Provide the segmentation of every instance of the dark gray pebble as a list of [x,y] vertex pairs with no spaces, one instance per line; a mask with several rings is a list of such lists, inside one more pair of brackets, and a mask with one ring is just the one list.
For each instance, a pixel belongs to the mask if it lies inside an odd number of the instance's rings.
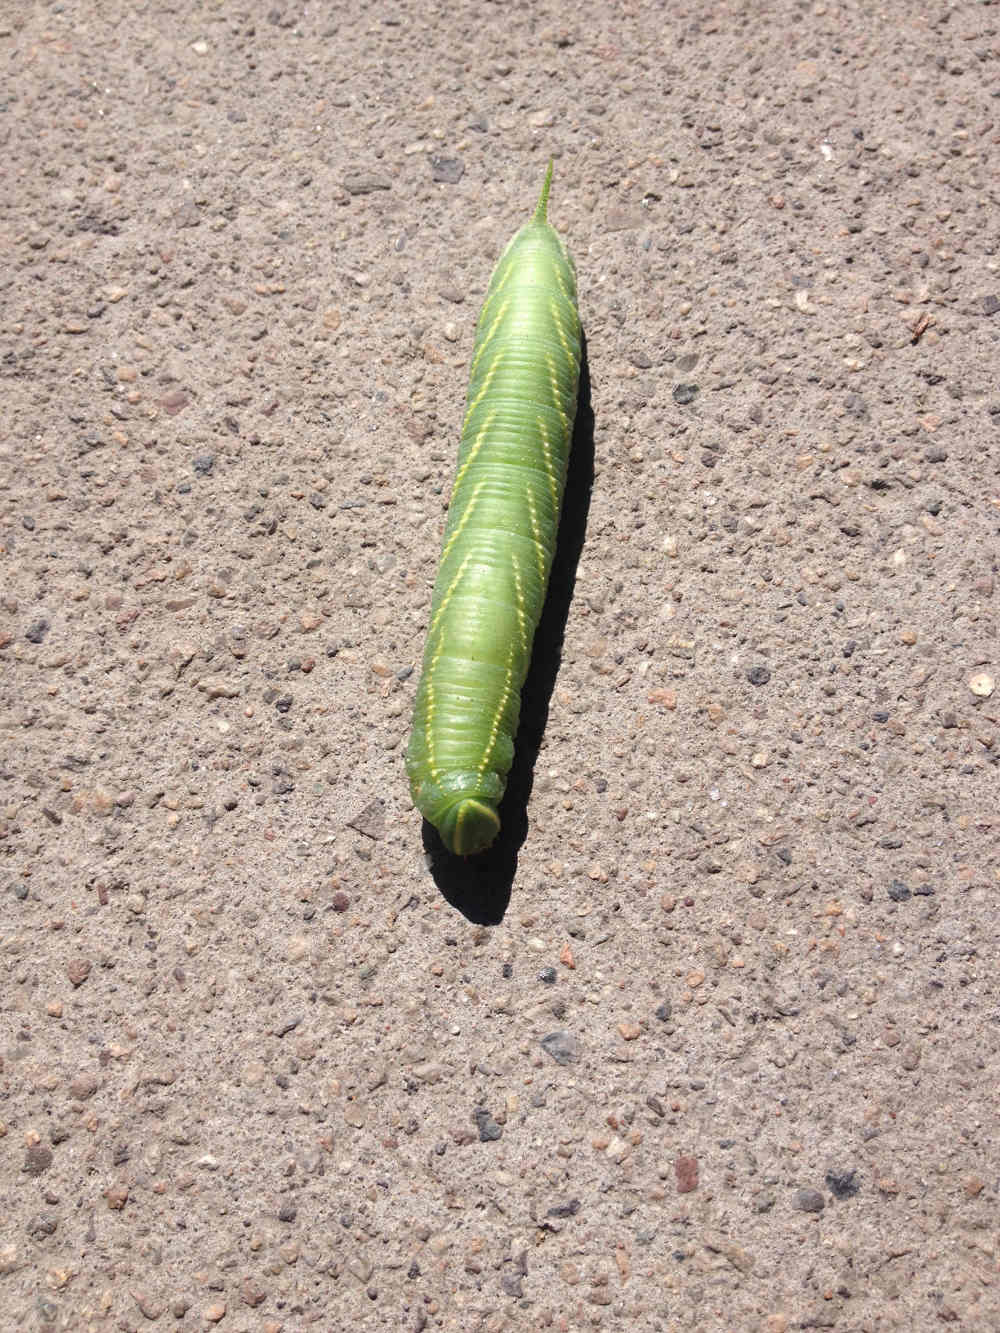
[[687,405],[694,401],[700,390],[699,385],[682,383],[675,386],[672,392],[673,400],[679,405]]
[[465,169],[464,164],[460,159],[443,157],[438,155],[431,155],[430,160],[432,178],[435,182],[451,184],[458,184],[463,177]]
[[193,465],[194,471],[200,475],[209,475],[213,469],[216,455],[209,453],[194,456]]
[[859,1192],[860,1184],[857,1180],[857,1172],[853,1169],[843,1171],[828,1171],[825,1177],[826,1183],[835,1197],[839,1199],[845,1199],[853,1197]]
[[564,1065],[577,1062],[580,1057],[582,1048],[578,1039],[571,1033],[564,1031],[558,1031],[550,1034],[541,1040],[540,1045],[558,1064]]
[[26,632],[25,636],[28,641],[36,644],[40,644],[51,627],[50,622],[47,618],[41,617],[31,624]]
[[804,1188],[796,1191],[792,1200],[792,1205],[796,1210],[811,1213],[819,1213],[825,1208],[825,1200],[823,1195],[819,1190]]
[[888,888],[888,894],[890,899],[896,902],[900,902],[908,900],[911,896],[911,892],[907,885],[898,879],[894,879],[890,884]]
[[546,1216],[558,1218],[566,1218],[574,1216],[578,1213],[581,1206],[579,1198],[572,1198],[566,1202],[555,1205],[547,1210]]
[[542,969],[538,974],[538,979],[545,984],[550,985],[555,983],[557,979],[556,968],[549,966]]
[[480,1142],[498,1141],[503,1135],[503,1129],[485,1108],[478,1108],[473,1112],[473,1117],[478,1129]]
[[767,684],[771,678],[771,671],[765,666],[759,664],[748,669],[746,675],[749,682],[756,686],[761,686]]

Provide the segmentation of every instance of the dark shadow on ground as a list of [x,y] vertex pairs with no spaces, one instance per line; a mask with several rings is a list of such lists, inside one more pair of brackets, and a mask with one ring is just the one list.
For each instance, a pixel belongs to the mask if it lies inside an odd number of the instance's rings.
[[522,693],[521,717],[515,744],[515,757],[500,810],[501,831],[494,845],[476,857],[458,858],[446,850],[433,826],[424,820],[423,839],[433,878],[446,900],[472,922],[496,925],[503,917],[509,904],[520,848],[528,833],[527,807],[533,784],[535,766],[547,722],[550,701],[560,664],[564,635],[587,525],[594,472],[594,422],[586,338],[583,334],[578,404],[556,551],[547,595],[535,638],[531,665]]

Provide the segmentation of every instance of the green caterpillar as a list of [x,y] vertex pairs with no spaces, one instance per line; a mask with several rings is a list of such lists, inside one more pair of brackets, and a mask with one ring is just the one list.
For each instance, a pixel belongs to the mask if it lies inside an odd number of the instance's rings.
[[523,687],[553,559],[577,402],[581,347],[575,268],[564,242],[546,219],[553,165],[550,161],[535,214],[510,241],[496,264],[478,322],[457,470],[434,590],[424,657],[406,763],[414,803],[453,853],[469,856],[491,845],[500,828],[498,809],[512,762]]

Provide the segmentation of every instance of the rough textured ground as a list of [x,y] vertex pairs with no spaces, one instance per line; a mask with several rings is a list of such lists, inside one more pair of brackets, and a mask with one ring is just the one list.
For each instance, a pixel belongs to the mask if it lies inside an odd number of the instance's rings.
[[[0,375],[0,848],[0,1328],[7,1330],[698,1330],[1000,1329],[997,925],[1000,722],[997,567],[1000,544],[999,4],[975,3],[414,4],[6,4],[0,5]],[[551,214],[576,255],[591,374],[570,552],[537,707],[547,722],[507,851],[491,866],[427,859],[402,763],[479,302],[498,251],[534,205],[548,155],[556,158]]]

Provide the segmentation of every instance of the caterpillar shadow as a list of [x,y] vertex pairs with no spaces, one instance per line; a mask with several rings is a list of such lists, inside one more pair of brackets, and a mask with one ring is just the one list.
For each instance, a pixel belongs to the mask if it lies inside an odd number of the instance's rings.
[[424,820],[423,839],[434,881],[447,901],[473,923],[497,924],[508,908],[520,850],[528,832],[527,808],[531,793],[535,768],[548,717],[549,707],[561,659],[566,624],[575,585],[577,567],[584,542],[594,476],[594,421],[586,337],[583,333],[578,402],[557,544],[546,598],[534,641],[532,660],[522,694],[520,722],[515,742],[515,757],[500,810],[501,830],[494,844],[478,857],[460,858],[447,851],[433,826]]

